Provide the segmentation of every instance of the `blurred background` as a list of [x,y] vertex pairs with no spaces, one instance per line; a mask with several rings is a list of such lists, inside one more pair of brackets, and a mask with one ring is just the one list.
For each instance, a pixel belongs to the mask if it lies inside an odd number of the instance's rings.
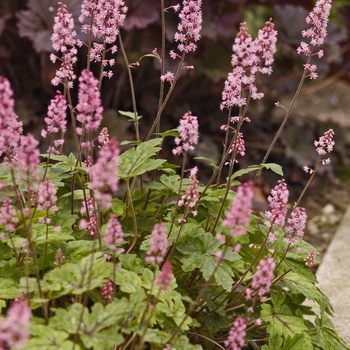
[[[233,42],[241,22],[247,22],[251,35],[255,38],[258,31],[271,17],[278,32],[278,45],[272,76],[258,78],[258,90],[265,93],[264,99],[252,102],[247,113],[252,122],[245,125],[243,130],[246,143],[246,156],[239,159],[238,168],[260,163],[284,116],[284,110],[273,105],[277,100],[288,107],[299,83],[305,61],[304,57],[297,55],[296,50],[302,40],[301,31],[307,28],[305,18],[315,5],[313,0],[203,0],[203,27],[197,51],[186,56],[186,65],[193,65],[196,69],[184,71],[163,114],[162,129],[176,128],[182,115],[189,110],[198,117],[200,126],[200,142],[191,156],[204,156],[219,161],[224,134],[219,127],[226,122],[227,114],[219,109],[224,81],[232,68],[230,64]],[[283,166],[285,177],[290,186],[291,197],[294,201],[309,178],[301,169],[305,165],[312,167],[317,157],[313,142],[329,128],[334,128],[336,144],[331,165],[320,168],[319,175],[302,204],[306,206],[312,221],[308,228],[310,237],[322,243],[321,251],[325,248],[332,234],[333,229],[349,202],[350,150],[350,0],[334,0],[322,59],[316,59],[312,63],[317,64],[319,79],[306,81],[300,97],[285,129],[268,161],[277,163]],[[10,79],[15,94],[16,111],[24,125],[25,131],[30,132],[40,139],[49,102],[58,88],[50,84],[58,66],[50,62],[52,25],[57,9],[58,0],[0,0],[0,74]],[[136,62],[143,55],[151,52],[156,48],[161,51],[160,0],[124,0],[129,9],[121,33],[129,61]],[[102,96],[105,112],[104,125],[109,127],[110,134],[122,140],[135,138],[133,126],[126,118],[118,114],[118,110],[132,111],[128,77],[122,57],[118,51],[112,79],[104,79]],[[158,103],[160,72],[158,60],[147,57],[133,71],[138,111],[143,117],[140,121],[141,138],[145,137],[154,119]],[[266,197],[279,178],[269,172],[263,174],[257,188],[257,208],[266,208]],[[173,39],[178,21],[178,15],[170,11],[166,15],[167,52],[177,47]],[[74,17],[79,38],[84,41],[85,37],[81,34],[79,19],[81,0],[66,0],[68,8]],[[86,51],[79,50],[79,62],[75,68],[77,76],[86,66]],[[204,180],[211,175],[211,167],[201,163],[201,176]],[[173,140],[169,140],[169,146],[164,155],[174,162],[178,162],[178,158],[172,159]],[[177,62],[167,56],[166,69],[174,72]],[[176,1],[166,1],[166,6],[175,5]]]

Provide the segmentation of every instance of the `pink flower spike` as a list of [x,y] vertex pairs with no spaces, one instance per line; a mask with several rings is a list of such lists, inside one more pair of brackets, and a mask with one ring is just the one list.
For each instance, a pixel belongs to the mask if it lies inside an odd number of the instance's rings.
[[319,140],[314,142],[314,144],[316,148],[317,153],[320,155],[324,155],[331,152],[332,151],[335,144],[334,140],[333,142],[334,134],[335,134],[333,130],[334,129],[330,129],[324,133],[324,135],[319,138]]
[[106,245],[110,250],[115,251],[118,253],[116,254],[122,254],[124,251],[124,249],[118,249],[118,252],[117,248],[118,244],[119,246],[124,243],[124,238],[123,240],[124,235],[121,224],[120,223],[117,217],[117,215],[113,214],[111,214],[109,218],[105,235],[105,241]]
[[289,219],[287,220],[287,224],[285,228],[285,231],[288,236],[286,238],[288,242],[292,244],[296,242],[296,237],[303,238],[304,234],[304,229],[305,231],[307,217],[305,209],[301,207],[297,207],[291,214]]
[[287,206],[289,194],[285,180],[278,180],[278,185],[276,185],[274,189],[271,190],[271,194],[268,198],[270,205],[271,210],[265,213],[270,221],[265,222],[265,225],[268,227],[276,226],[283,227],[285,223],[287,211]]
[[244,235],[249,224],[253,198],[254,194],[253,188],[253,184],[251,181],[243,184],[239,187],[236,194],[231,203],[231,208],[227,211],[226,216],[222,223],[222,226],[231,228],[230,236],[239,236]]
[[199,197],[198,186],[199,182],[196,177],[196,176],[198,169],[199,168],[195,167],[191,170],[190,176],[190,180],[192,181],[190,186],[186,191],[185,195],[182,195],[180,201],[179,199],[178,205],[180,206],[185,205],[183,206],[188,207],[192,208],[195,207],[198,201]]
[[198,46],[195,44],[200,38],[200,31],[202,27],[202,13],[201,8],[202,4],[202,0],[183,0],[182,9],[179,15],[181,21],[178,26],[174,37],[176,42],[178,42],[178,50],[181,52],[194,52]]
[[265,256],[264,258],[260,260],[257,270],[252,280],[251,287],[257,290],[257,294],[260,298],[262,297],[269,292],[272,282],[274,276],[275,262],[273,258]]
[[242,350],[245,342],[246,330],[247,326],[246,323],[246,319],[241,317],[237,317],[232,326],[229,332],[228,338],[227,339],[224,343],[227,350]]
[[98,157],[95,165],[87,169],[87,171],[90,175],[91,179],[90,188],[93,190],[99,190],[95,193],[95,197],[99,202],[100,208],[109,208],[111,195],[108,193],[102,193],[109,190],[113,192],[117,191],[118,187],[119,179],[118,175],[119,157],[120,151],[119,147],[119,143],[114,136],[107,143],[103,145],[98,154]]
[[[17,181],[25,183],[25,187],[26,191],[32,190],[37,192],[39,179],[39,165],[40,161],[39,156],[39,151],[38,147],[39,143],[30,133],[26,135],[21,137],[20,145],[17,150],[18,150],[18,159],[16,164],[14,164],[17,171]],[[34,183],[30,181],[34,179]]]
[[167,249],[168,240],[165,225],[162,221],[161,223],[156,223],[152,231],[150,241],[150,248],[147,252],[146,262],[150,263],[154,263],[158,264],[162,262],[165,256]]
[[302,31],[303,37],[310,38],[310,44],[307,44],[304,42],[301,43],[297,50],[298,54],[303,53],[307,56],[309,56],[315,46],[319,46],[323,44],[325,39],[327,35],[327,28],[328,18],[330,13],[332,0],[318,0],[315,5],[313,9],[307,17],[306,20],[307,24],[312,25],[309,29]]
[[[52,80],[52,85],[58,85],[59,83],[63,83],[68,80],[67,88],[71,88],[73,83],[72,82],[76,77],[73,70],[73,65],[77,60],[77,51],[75,47],[77,43],[76,37],[76,33],[74,29],[74,22],[71,14],[67,10],[67,6],[61,2],[58,2],[59,7],[57,12],[57,16],[54,19],[53,33],[51,39],[54,50],[62,52],[62,63],[60,68],[56,72],[56,76]],[[54,62],[59,58],[55,55],[50,55],[50,59]]]
[[171,282],[172,274],[172,266],[170,261],[166,261],[163,266],[162,269],[155,282],[155,284],[159,286],[163,291],[168,292],[169,292],[169,287]]
[[9,232],[13,232],[14,231],[19,220],[18,219],[16,215],[16,211],[14,206],[12,205],[12,201],[9,197],[5,196],[2,203],[0,210],[0,226],[4,226],[4,229]]
[[[45,137],[47,133],[52,134],[57,134],[60,130],[63,134],[66,130],[66,126],[67,124],[66,115],[67,103],[64,97],[58,90],[55,98],[51,100],[48,110],[47,117],[44,119],[47,125],[47,129],[42,131],[42,136]],[[44,136],[43,134],[44,131]]]
[[13,161],[15,162],[17,158],[17,154],[16,149],[19,143],[22,132],[22,123],[17,121],[18,118],[14,110],[15,103],[13,97],[13,92],[9,81],[4,77],[0,76],[0,156],[5,154],[5,161],[11,162]]
[[29,329],[30,321],[32,317],[31,309],[26,299],[21,297],[17,299],[13,302],[8,310],[7,315],[7,319],[3,320],[0,320],[1,324],[2,331],[1,337],[1,341],[0,345],[6,343],[6,348],[10,349],[15,348],[23,348],[25,345],[29,337]]
[[112,299],[112,296],[114,291],[112,282],[108,279],[107,279],[102,288],[101,293],[101,298],[108,302]]
[[87,132],[96,131],[99,129],[102,119],[102,115],[103,109],[100,94],[98,87],[99,81],[96,79],[91,71],[83,70],[79,79],[78,105],[76,107],[78,111],[77,120],[84,124],[85,124],[85,129]]
[[198,121],[196,116],[193,116],[191,112],[186,112],[180,121],[180,126],[176,129],[180,132],[180,137],[175,137],[175,142],[178,147],[173,150],[173,154],[177,155],[178,154],[182,154],[190,150],[194,150],[194,145],[197,145],[199,136],[198,133]]
[[56,211],[59,209],[56,205],[57,200],[56,191],[57,193],[56,186],[49,180],[45,180],[47,181],[42,182],[39,187],[38,204],[38,209],[45,211]]

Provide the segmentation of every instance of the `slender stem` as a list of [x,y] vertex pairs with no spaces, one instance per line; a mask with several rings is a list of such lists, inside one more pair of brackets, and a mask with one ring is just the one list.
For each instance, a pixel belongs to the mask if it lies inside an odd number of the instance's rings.
[[[301,92],[307,73],[307,69],[304,69],[302,76],[297,89],[290,104],[289,109],[288,107],[284,118],[267,151],[261,163],[261,165],[265,164],[266,163],[269,156],[285,126],[288,120],[292,110]],[[261,168],[256,175],[254,181],[254,185],[255,185],[262,172],[263,168]],[[306,65],[307,64],[309,64],[311,60],[312,52],[311,53],[308,57]]]
[[[165,33],[165,11],[164,0],[161,0],[161,23],[162,29],[161,50],[161,60],[160,69],[161,75],[164,75],[165,69],[165,38],[166,40]],[[164,97],[164,88],[165,82],[161,81],[160,84],[160,89],[159,96],[158,107],[157,116],[162,106],[162,105]],[[160,131],[160,117],[156,125],[156,133],[158,134]]]
[[175,74],[173,84],[171,85],[169,90],[163,102],[158,110],[156,117],[152,125],[146,138],[147,142],[151,137],[154,130],[160,119],[162,113],[174,89],[177,81],[179,77],[180,73],[183,68],[183,65],[186,53],[184,52],[183,51],[180,61],[179,65]]
[[126,253],[128,254],[135,248],[138,238],[138,230],[136,216],[135,210],[133,204],[132,196],[130,186],[130,181],[129,178],[126,182],[126,193],[128,201],[129,207],[131,210],[132,217],[134,229],[134,235],[132,243]]
[[121,34],[119,30],[118,38],[119,44],[125,63],[129,79],[130,88],[134,115],[134,121],[136,137],[136,140],[140,140],[139,129],[138,117],[136,100],[133,79],[130,66],[125,50],[121,36]]
[[220,345],[220,344],[216,342],[212,339],[201,334],[196,333],[192,332],[187,332],[187,334],[196,336],[210,342],[220,349],[225,350],[225,348]]
[[305,194],[306,191],[313,180],[315,176],[319,166],[321,162],[321,155],[319,155],[319,156],[316,163],[314,170],[309,179],[303,190],[298,199],[295,203],[293,207],[293,210],[297,207]]

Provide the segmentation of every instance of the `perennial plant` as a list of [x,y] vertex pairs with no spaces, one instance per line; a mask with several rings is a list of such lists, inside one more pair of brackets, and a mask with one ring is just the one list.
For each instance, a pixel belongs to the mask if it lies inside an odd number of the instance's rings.
[[[258,89],[259,76],[272,74],[278,32],[270,18],[254,39],[246,23],[242,23],[232,47],[232,68],[224,84],[220,109],[227,114],[221,161],[201,157],[212,166],[212,177],[205,183],[201,183],[198,167],[190,167],[189,156],[199,142],[201,116],[194,116],[191,111],[184,112],[177,129],[160,132],[163,111],[177,84],[181,73],[194,67],[186,66],[185,58],[196,50],[201,37],[202,0],[183,0],[181,4],[165,7],[161,0],[163,30],[167,15],[178,16],[178,25],[174,38],[177,48],[168,53],[178,65],[176,71],[166,71],[166,46],[147,55],[161,63],[159,106],[147,136],[142,140],[131,68],[137,69],[141,62],[130,64],[119,32],[127,16],[127,5],[121,0],[83,0],[79,20],[88,39],[86,44],[77,39],[73,19],[65,4],[60,2],[53,29],[51,61],[61,63],[51,83],[59,90],[49,105],[42,137],[51,137],[47,153],[39,154],[39,141],[29,134],[23,135],[22,125],[14,111],[15,100],[9,81],[0,76],[0,153],[2,164],[0,171],[0,307],[4,316],[0,318],[0,349],[57,350],[142,350],[257,349],[270,350],[349,349],[335,331],[330,318],[333,310],[328,298],[317,286],[317,279],[309,267],[320,262],[316,249],[303,240],[307,213],[300,205],[300,201],[319,167],[329,163],[334,144],[334,131],[329,129],[314,144],[319,156],[313,168],[304,167],[309,180],[298,201],[289,207],[289,193],[281,166],[267,162],[270,153],[290,115],[305,79],[317,77],[315,59],[324,53],[319,48],[324,42],[331,0],[319,0],[306,20],[311,27],[302,33],[306,41],[301,43],[296,52],[306,56],[303,74],[291,105],[286,110],[285,118],[261,164],[235,171],[245,153],[243,124],[250,122],[247,112],[251,100],[262,99],[265,94]],[[135,128],[135,141],[118,140],[101,126],[103,115],[101,88],[103,81],[113,75],[111,68],[119,56],[124,59],[132,93],[133,112],[119,112],[129,117]],[[254,186],[263,171],[272,171],[282,176],[268,198],[269,209],[263,213],[254,212]],[[180,166],[172,164],[161,153],[165,138],[173,138],[173,157],[178,157]],[[69,117],[76,151],[67,154],[64,142]],[[86,47],[87,56],[77,82],[75,66],[81,47]],[[309,299],[318,305],[317,314],[302,303]],[[240,175],[255,173],[251,181],[240,183]],[[74,87],[78,89],[76,105],[72,94]],[[314,315],[313,321],[305,315]]]

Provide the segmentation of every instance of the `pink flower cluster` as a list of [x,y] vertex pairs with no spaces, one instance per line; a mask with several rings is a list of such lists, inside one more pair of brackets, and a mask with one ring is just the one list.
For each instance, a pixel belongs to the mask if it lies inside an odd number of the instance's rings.
[[244,90],[250,91],[252,99],[261,99],[265,94],[258,92],[255,82],[257,73],[266,74],[272,74],[271,64],[273,63],[273,56],[276,50],[277,34],[271,21],[267,21],[263,29],[260,30],[257,38],[253,40],[252,36],[249,33],[246,23],[241,23],[240,28],[232,48],[233,52],[231,62],[233,68],[232,72],[228,74],[222,94],[222,102],[220,106],[221,111],[225,108],[229,109],[234,106],[243,107],[246,103],[246,99],[243,95]]
[[[252,280],[251,286],[257,293],[257,297],[259,297],[262,302],[266,302],[266,298],[264,295],[268,293],[270,289],[274,275],[275,263],[274,258],[265,256],[264,258],[260,260],[257,270]],[[246,290],[246,300],[251,300],[252,299],[251,295],[253,291],[248,287]]]
[[178,42],[178,50],[181,52],[194,52],[198,46],[195,44],[200,38],[200,31],[202,27],[202,13],[201,8],[202,4],[202,0],[183,0],[182,9],[179,15],[181,21],[178,25],[177,30],[174,37],[176,42]]
[[[236,156],[238,154],[242,156],[246,155],[245,154],[245,144],[243,136],[243,133],[239,132],[238,133],[237,138],[235,142],[234,141],[229,151],[229,153],[230,153],[236,152]],[[235,162],[238,162],[236,159]]]
[[[66,126],[67,124],[66,116],[67,102],[61,92],[57,91],[55,98],[51,100],[48,110],[47,116],[45,119],[47,126],[46,130],[43,129],[41,132],[42,137],[45,138],[49,134],[53,135],[61,131],[61,133],[66,132],[67,128]],[[53,149],[48,151],[55,151],[55,147],[63,144],[64,140],[56,140]]]
[[112,251],[116,252],[118,255],[123,253],[124,249],[121,248],[117,250],[117,246],[119,245],[119,246],[124,243],[124,238],[123,240],[124,235],[121,224],[120,223],[117,217],[117,215],[113,214],[111,214],[108,221],[107,228],[105,234],[105,241],[107,248],[108,248]]
[[97,38],[102,38],[106,43],[111,44],[115,42],[119,31],[119,27],[123,25],[126,16],[127,8],[123,0],[84,0],[81,7],[81,14],[78,19],[82,23],[87,23],[82,25],[82,31],[86,33],[92,32],[93,36]]
[[311,250],[312,251],[309,251],[306,259],[304,259],[305,263],[305,265],[311,267],[317,264],[316,258],[316,254],[315,251]]
[[269,221],[266,221],[265,224],[268,227],[276,226],[283,227],[285,223],[287,212],[287,207],[289,195],[289,190],[288,192],[287,186],[284,179],[279,181],[275,188],[271,190],[271,194],[268,198],[269,203],[271,209],[265,213]]
[[30,190],[37,191],[40,178],[39,177],[39,163],[40,163],[38,146],[39,142],[30,134],[28,134],[21,137],[20,145],[17,149],[18,157],[17,163],[15,164],[16,172],[16,180],[25,184],[25,190],[28,191]]
[[[16,211],[13,205],[12,206],[12,201],[9,197],[5,196],[2,203],[0,210],[0,226],[4,226],[5,231],[9,232],[13,232],[18,221],[18,219],[16,215]],[[0,232],[0,238],[5,238],[5,234],[2,232]]]
[[119,143],[114,137],[109,140],[109,142],[104,144],[100,150],[98,156],[96,163],[94,166],[88,168],[87,170],[91,178],[91,182],[90,187],[93,190],[99,190],[95,193],[95,197],[99,202],[100,208],[109,208],[110,206],[111,195],[108,193],[102,193],[108,190],[115,192],[118,188],[119,179],[118,176],[119,154],[120,154]]
[[235,196],[232,201],[230,209],[227,211],[226,216],[222,223],[222,226],[231,228],[231,236],[240,236],[245,234],[250,221],[250,216],[252,208],[252,203],[254,195],[253,187],[253,183],[251,181],[243,184],[239,187]]
[[[77,116],[77,120],[84,124],[84,129],[88,132],[97,131],[99,127],[102,120],[102,115],[103,109],[100,94],[98,87],[98,80],[94,77],[93,73],[86,70],[83,70],[79,79],[78,103],[76,108],[78,112]],[[80,136],[83,132],[83,129],[77,127],[77,131]]]
[[18,118],[14,110],[14,105],[13,92],[9,81],[4,77],[0,75],[0,156],[4,154],[5,156],[5,160],[10,162],[12,161],[16,161],[17,157],[16,151],[22,132],[22,123],[17,121]]
[[320,155],[324,155],[331,152],[333,149],[335,142],[333,141],[334,133],[333,129],[330,129],[324,133],[324,135],[319,138],[319,140],[314,142],[314,144],[316,148],[317,153]]
[[72,16],[68,11],[66,5],[61,2],[58,2],[59,7],[57,13],[54,19],[53,33],[51,39],[54,50],[62,52],[62,58],[57,57],[55,54],[51,54],[50,58],[53,63],[58,59],[62,61],[61,66],[56,72],[56,76],[52,80],[52,84],[57,85],[60,83],[67,83],[68,88],[73,88],[73,81],[76,77],[73,70],[73,65],[77,60],[77,49],[74,47],[77,43],[76,38],[76,32],[74,29],[74,22]]
[[[79,17],[79,21],[84,24],[82,26],[82,32],[89,33],[99,40],[103,39],[103,44],[93,42],[90,51],[90,61],[102,62],[103,67],[108,65],[112,67],[115,63],[115,59],[105,59],[106,44],[114,44],[119,33],[119,28],[123,25],[126,15],[128,9],[125,5],[124,1],[120,0],[105,0],[101,1],[91,0],[84,0],[81,7],[81,14]],[[117,50],[117,45],[113,45],[107,50],[114,54]],[[114,72],[109,71],[103,72],[103,76],[112,77]],[[78,45],[83,46],[82,42],[78,41]]]
[[150,248],[147,252],[146,262],[150,263],[154,263],[158,264],[162,262],[165,256],[167,249],[168,240],[165,225],[163,222],[155,224],[155,225],[152,231],[150,241]]
[[198,121],[196,116],[193,116],[191,112],[186,112],[180,121],[180,124],[177,129],[180,133],[180,137],[175,137],[175,144],[179,146],[172,150],[174,155],[185,153],[190,150],[194,150],[194,146],[198,143],[199,134],[198,133]]
[[[300,45],[297,50],[298,54],[304,53],[307,57],[311,55],[315,46],[321,46],[324,42],[327,35],[327,27],[328,19],[330,12],[331,8],[332,0],[318,0],[315,5],[313,9],[309,14],[306,19],[307,24],[312,26],[308,29],[302,31],[303,37],[310,38],[310,44],[303,42]],[[321,50],[316,53],[320,59],[323,55],[323,51]]]
[[56,205],[57,200],[56,191],[57,193],[56,187],[50,180],[46,180],[41,183],[40,184],[39,188],[38,201],[38,209],[45,211],[56,211],[59,209]]
[[[323,136],[321,136],[317,142],[317,139],[314,143],[317,153],[321,156],[325,155],[329,153],[333,150],[335,143],[333,139],[335,134],[333,130],[334,129],[329,129],[329,130],[325,132]],[[326,165],[330,164],[331,160],[328,156],[327,158],[321,159],[321,163],[322,165]],[[304,166],[303,168],[305,172],[312,174],[315,171],[307,166]]]
[[292,244],[296,242],[296,237],[303,238],[304,234],[304,229],[305,231],[307,217],[305,209],[301,207],[297,207],[291,214],[287,221],[287,223],[285,227],[285,231],[288,236],[286,237],[287,241],[287,242]]
[[113,286],[112,282],[108,279],[107,279],[103,286],[101,290],[101,298],[107,301],[108,303],[112,298],[112,296],[114,292]]
[[10,349],[17,348],[23,348],[25,345],[29,337],[29,326],[32,315],[31,313],[31,309],[28,304],[27,300],[23,298],[19,298],[13,302],[8,310],[6,319],[0,318],[0,350]]
[[198,173],[198,169],[199,168],[195,167],[190,171],[190,176],[191,184],[189,188],[187,189],[185,194],[181,196],[181,198],[178,202],[178,206],[183,206],[192,208],[195,207],[198,201],[199,197],[198,186],[199,182],[196,177],[197,171]]
[[84,201],[82,202],[82,206],[80,212],[81,216],[87,216],[87,219],[81,219],[79,223],[79,228],[82,229],[87,230],[92,236],[94,235],[97,228],[96,208],[94,199],[91,197],[87,197],[86,202]]
[[242,350],[245,342],[246,330],[247,326],[246,323],[246,319],[241,317],[237,317],[232,326],[229,332],[228,338],[227,339],[224,343],[227,350]]
[[155,282],[155,285],[157,285],[163,290],[167,292],[169,291],[169,287],[171,283],[172,273],[172,266],[170,261],[166,261],[163,266],[160,273],[157,278]]

